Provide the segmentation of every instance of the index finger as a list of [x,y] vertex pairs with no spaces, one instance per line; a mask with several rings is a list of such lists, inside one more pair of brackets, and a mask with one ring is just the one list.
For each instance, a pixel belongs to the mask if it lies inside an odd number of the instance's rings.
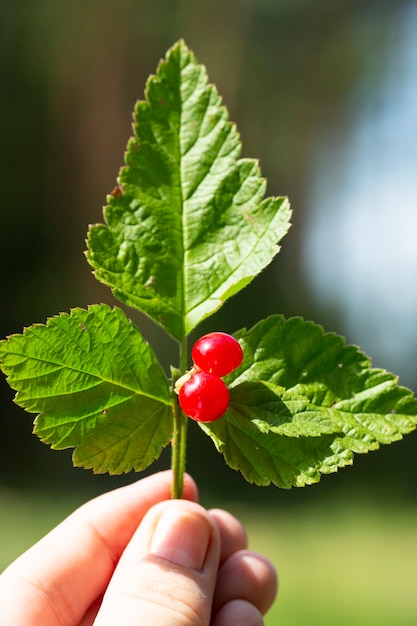
[[[82,506],[8,567],[0,577],[0,605],[2,609],[2,625],[9,626],[17,624],[51,626],[77,626],[88,609],[104,592],[123,551],[146,512],[154,505],[170,497],[172,473],[168,471],[156,474],[132,484],[101,495]],[[195,483],[186,475],[184,486],[184,498],[196,501],[198,497]]]

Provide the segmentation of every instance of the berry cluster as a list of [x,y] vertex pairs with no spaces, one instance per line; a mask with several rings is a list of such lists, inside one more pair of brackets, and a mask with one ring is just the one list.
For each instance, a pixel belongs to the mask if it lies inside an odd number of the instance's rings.
[[221,377],[225,376],[233,371],[242,363],[243,353],[240,345],[232,336],[221,332],[212,332],[198,339],[192,349],[193,368],[186,376],[180,379],[179,398],[179,403],[185,414],[197,421],[210,422],[217,420],[225,413],[229,404],[229,390]]

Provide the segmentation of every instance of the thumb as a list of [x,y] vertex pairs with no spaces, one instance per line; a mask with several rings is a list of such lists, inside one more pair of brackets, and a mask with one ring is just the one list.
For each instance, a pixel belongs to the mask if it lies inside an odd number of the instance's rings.
[[172,500],[159,503],[148,511],[126,548],[115,570],[104,597],[102,605],[96,617],[95,626],[154,626],[158,624],[174,624],[178,626],[209,626],[214,592],[220,555],[220,538],[217,526],[205,509],[193,502],[182,500]]

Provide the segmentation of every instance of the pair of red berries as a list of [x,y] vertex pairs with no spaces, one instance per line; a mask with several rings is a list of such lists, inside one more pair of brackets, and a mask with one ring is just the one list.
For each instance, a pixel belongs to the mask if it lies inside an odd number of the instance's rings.
[[230,399],[228,389],[221,377],[225,376],[237,368],[243,360],[243,354],[241,346],[232,336],[221,332],[212,332],[198,339],[192,349],[193,368],[184,378],[179,390],[179,403],[185,414],[197,421],[210,422],[217,420],[224,414],[228,407]]

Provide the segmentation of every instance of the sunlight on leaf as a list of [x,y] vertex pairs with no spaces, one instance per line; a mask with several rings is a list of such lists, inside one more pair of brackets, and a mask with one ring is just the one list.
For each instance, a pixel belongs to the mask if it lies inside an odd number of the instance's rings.
[[224,418],[208,425],[201,425],[204,431],[211,436],[216,446],[230,466],[241,471],[247,480],[263,485],[271,483],[281,487],[301,486],[319,481],[321,476],[353,462],[353,453],[364,453],[400,439],[417,426],[417,401],[410,390],[399,386],[396,377],[385,371],[372,368],[369,359],[354,346],[346,346],[342,338],[332,333],[324,333],[320,326],[295,317],[285,321],[282,316],[272,316],[248,330],[240,331],[234,335],[240,341],[245,356],[241,367],[227,378],[231,391],[231,405]]
[[120,309],[111,309],[105,305],[93,305],[87,310],[79,309],[49,319],[46,325],[37,324],[26,329],[22,335],[13,335],[0,343],[0,360],[11,387],[17,390],[16,402],[30,412],[39,413],[35,421],[35,433],[45,442],[57,449],[75,447],[74,464],[93,469],[97,472],[121,473],[134,469],[143,469],[159,456],[163,447],[168,444],[171,433],[171,401],[167,380],[152,351],[135,326],[128,320]]
[[118,299],[144,312],[179,341],[202,320],[220,307],[226,300],[246,286],[273,258],[279,249],[277,244],[289,228],[290,209],[286,198],[264,198],[266,185],[255,160],[239,159],[241,144],[235,125],[229,121],[227,112],[215,87],[207,83],[206,69],[198,64],[192,52],[181,41],[168,51],[166,59],[159,64],[157,74],[148,80],[145,100],[137,103],[135,110],[134,137],[129,142],[126,157],[126,166],[122,168],[115,191],[109,197],[104,213],[106,224],[93,225],[89,231],[87,257],[98,279],[110,286]]

